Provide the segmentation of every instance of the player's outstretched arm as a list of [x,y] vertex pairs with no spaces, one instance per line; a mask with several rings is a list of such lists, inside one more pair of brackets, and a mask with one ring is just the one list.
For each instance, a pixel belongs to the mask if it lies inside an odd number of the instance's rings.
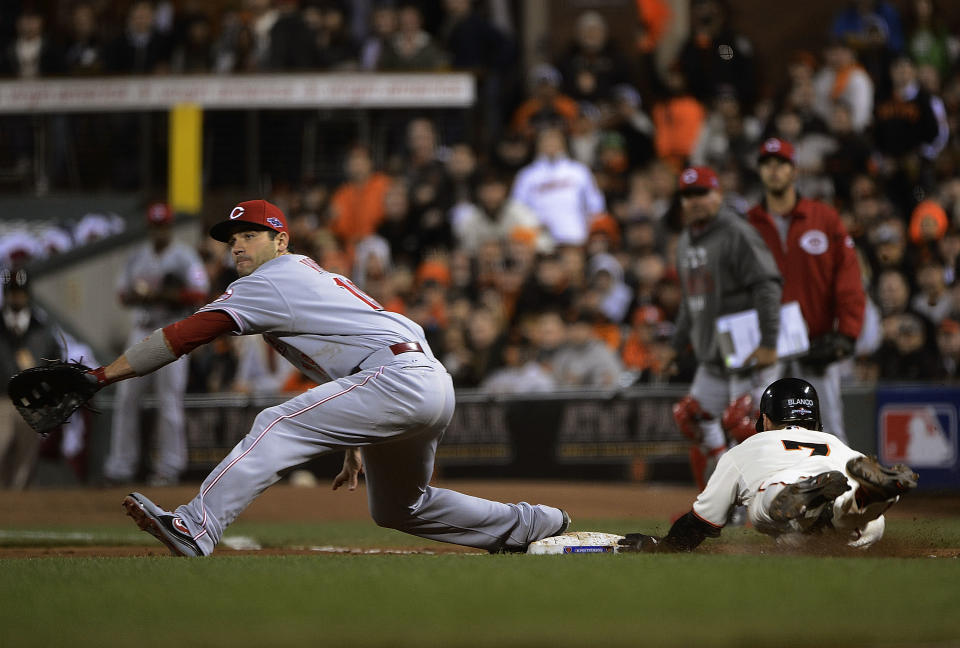
[[666,536],[660,537],[637,533],[626,534],[624,538],[618,542],[621,551],[630,552],[656,553],[671,552],[688,552],[693,550],[702,543],[706,537],[719,537],[720,529],[705,522],[696,516],[691,510],[675,522]]
[[101,386],[129,378],[146,375],[170,363],[199,346],[209,342],[223,334],[235,331],[236,325],[233,319],[221,310],[196,313],[162,329],[158,329],[142,341],[135,344],[109,365],[95,369],[91,372],[96,376]]

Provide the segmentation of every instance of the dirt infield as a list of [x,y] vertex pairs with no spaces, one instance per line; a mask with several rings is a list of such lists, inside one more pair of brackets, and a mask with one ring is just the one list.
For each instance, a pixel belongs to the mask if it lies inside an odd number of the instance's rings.
[[[570,512],[573,519],[669,519],[687,510],[697,493],[694,488],[640,484],[614,484],[514,481],[491,482],[451,481],[437,484],[495,500],[542,502],[561,506]],[[35,490],[20,492],[4,492],[0,500],[0,528],[39,528],[122,524],[125,519],[119,503],[130,488],[113,489]],[[251,522],[317,522],[363,520],[369,518],[364,490],[332,492],[326,483],[312,488],[298,488],[283,484],[270,488],[242,514],[241,520]],[[0,557],[75,556],[79,557],[165,555],[163,547],[95,546],[0,547]],[[912,520],[960,517],[960,496],[912,495],[888,512],[888,520]],[[410,545],[377,549],[336,547],[296,550],[243,550],[219,548],[216,555],[266,554],[365,553],[442,553],[475,551],[466,548],[419,541],[411,537]],[[859,555],[919,557],[924,556],[959,557],[960,549],[932,549],[921,537],[914,541],[885,541],[869,552],[855,552]],[[196,496],[197,485],[170,488],[142,488],[144,492],[160,505],[169,509]],[[707,544],[703,551],[722,553],[790,553],[767,543],[760,545],[713,545]],[[845,549],[821,549],[816,552],[845,555]]]

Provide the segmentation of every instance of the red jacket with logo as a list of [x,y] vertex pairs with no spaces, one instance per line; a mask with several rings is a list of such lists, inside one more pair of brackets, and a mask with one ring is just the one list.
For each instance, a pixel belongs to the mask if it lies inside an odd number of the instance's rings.
[[786,244],[782,244],[778,228],[763,203],[754,206],[748,213],[748,220],[759,232],[774,256],[783,278],[782,302],[798,301],[812,339],[832,331],[857,339],[862,328],[866,299],[853,241],[833,208],[819,201],[799,198],[790,214],[791,218]]

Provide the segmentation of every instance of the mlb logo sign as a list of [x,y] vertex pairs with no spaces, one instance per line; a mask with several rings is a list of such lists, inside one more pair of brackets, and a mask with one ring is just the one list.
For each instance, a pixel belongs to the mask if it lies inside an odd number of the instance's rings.
[[905,463],[913,468],[941,468],[953,466],[957,458],[958,438],[956,406],[949,403],[929,403],[921,404],[897,403],[884,406],[880,413],[880,449],[881,461],[886,464]]

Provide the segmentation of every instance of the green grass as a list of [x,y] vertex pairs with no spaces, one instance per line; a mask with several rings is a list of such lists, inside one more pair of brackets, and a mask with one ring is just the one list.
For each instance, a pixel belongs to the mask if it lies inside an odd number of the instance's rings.
[[960,621],[955,613],[960,567],[956,561],[719,556],[714,555],[547,557],[455,555],[431,556],[321,556],[243,556],[204,560],[162,558],[5,560],[0,565],[0,635],[4,646],[190,646],[363,645],[408,646],[493,645],[646,645],[669,646],[716,645],[916,645],[960,637]]
[[[958,645],[960,617],[955,613],[960,589],[960,560],[872,557],[868,552],[858,558],[719,554],[586,556],[385,555],[216,556],[212,559],[188,560],[164,557],[0,559],[0,646],[276,646],[280,645],[413,646],[885,646]],[[302,525],[237,522],[229,534],[252,536],[266,546],[431,546],[426,542],[362,522]],[[925,542],[931,547],[960,547],[959,520],[891,521],[885,542]],[[129,526],[69,530],[118,544],[157,545],[150,537]],[[586,520],[576,528],[665,531],[663,521]],[[747,529],[727,529],[718,543],[770,543]],[[65,527],[47,527],[44,531],[66,532]],[[0,534],[0,544],[15,544]]]

